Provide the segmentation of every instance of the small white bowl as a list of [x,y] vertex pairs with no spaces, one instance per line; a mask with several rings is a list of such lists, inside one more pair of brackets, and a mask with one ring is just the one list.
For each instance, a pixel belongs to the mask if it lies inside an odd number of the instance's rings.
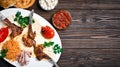
[[39,0],[39,4],[42,9],[48,11],[52,10],[57,6],[58,2],[58,0]]

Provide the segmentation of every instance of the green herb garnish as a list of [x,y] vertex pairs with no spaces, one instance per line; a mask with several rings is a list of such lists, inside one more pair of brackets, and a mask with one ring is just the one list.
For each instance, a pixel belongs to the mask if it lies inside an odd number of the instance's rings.
[[[25,16],[24,18],[21,14],[22,13],[18,11],[15,16],[14,21],[17,21],[20,25],[21,27],[25,28],[29,23],[29,16]],[[33,23],[36,21],[32,20]]]
[[53,51],[55,54],[60,53],[64,50],[57,44],[55,46],[53,41],[52,43],[51,41],[49,42],[44,42],[43,46],[45,47],[43,48],[49,47],[54,45],[53,50]]
[[59,53],[63,51],[62,47],[61,49],[60,47],[57,43],[53,48],[55,54]]
[[17,17],[21,16],[21,12],[18,11],[15,16]]
[[52,41],[48,42],[44,42],[43,46],[45,47],[43,48],[49,47],[54,45],[54,42],[50,42]]
[[6,57],[6,52],[7,54],[8,50],[4,49],[1,51],[1,55],[0,58],[2,58]]

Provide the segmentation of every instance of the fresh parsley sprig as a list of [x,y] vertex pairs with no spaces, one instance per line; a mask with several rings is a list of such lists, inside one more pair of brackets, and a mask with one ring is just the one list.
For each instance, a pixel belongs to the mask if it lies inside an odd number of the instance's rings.
[[51,42],[47,42],[45,41],[43,45],[44,47],[44,48],[53,46],[53,51],[55,54],[60,53],[64,50],[58,45],[60,44],[55,44],[54,46],[54,42],[49,41]]
[[54,42],[49,41],[51,42],[47,42],[45,41],[43,45],[45,47],[43,48],[49,47],[54,45]]
[[0,58],[2,58],[6,57],[6,52],[7,54],[8,50],[4,49],[0,51],[2,52],[0,53],[0,55],[1,53]]

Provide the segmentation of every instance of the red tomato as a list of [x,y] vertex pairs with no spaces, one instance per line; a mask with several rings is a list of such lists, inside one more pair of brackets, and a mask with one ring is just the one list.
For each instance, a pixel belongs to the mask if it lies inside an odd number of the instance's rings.
[[4,28],[1,28],[0,31],[0,42],[3,42],[6,38],[7,37],[9,32],[8,31],[8,27]]
[[41,32],[44,38],[45,37],[47,39],[53,38],[54,34],[55,34],[53,29],[48,26],[43,27],[42,25],[42,29]]

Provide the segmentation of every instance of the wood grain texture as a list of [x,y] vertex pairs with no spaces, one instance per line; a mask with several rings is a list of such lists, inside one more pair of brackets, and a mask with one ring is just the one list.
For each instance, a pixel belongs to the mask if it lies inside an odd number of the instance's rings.
[[120,49],[64,49],[64,51],[61,57],[59,62],[58,62],[60,66],[61,67],[119,67],[120,61],[119,63],[120,56],[119,58],[120,54]]
[[[40,15],[50,22],[52,25],[51,21],[52,23],[51,19],[54,13],[59,10],[62,9],[68,10],[71,13],[72,17],[72,21],[70,26],[65,30],[61,31],[57,30],[62,42],[63,50],[63,51],[62,55],[58,63],[60,66],[61,67],[120,67],[120,0],[59,0],[59,2],[55,9],[51,11],[45,11],[41,9],[38,3],[38,0],[36,0],[35,4],[29,8],[26,9],[29,10],[34,9],[36,13]],[[3,10],[3,8],[0,8],[0,10]],[[6,62],[5,64],[7,64]],[[3,63],[4,65],[4,62]]]
[[[85,9],[90,10],[95,10],[93,9],[104,10],[102,9],[106,10],[104,9],[110,10],[112,10],[115,9],[113,10],[120,9],[119,3],[120,5],[120,0],[59,0],[58,6],[54,9],[65,9],[70,10],[68,9],[73,10],[87,10]],[[38,1],[40,0],[36,0],[36,3],[34,4],[35,5],[28,9],[34,8],[35,9],[42,9],[40,8],[39,7]]]
[[[73,1],[65,0],[60,0],[59,6],[64,6],[60,8],[63,9],[61,8],[68,9],[76,9],[74,10],[78,9],[76,10],[83,9],[120,9],[119,5],[120,1],[118,0],[74,0],[76,1],[72,0]],[[65,4],[68,3],[70,4]]]

